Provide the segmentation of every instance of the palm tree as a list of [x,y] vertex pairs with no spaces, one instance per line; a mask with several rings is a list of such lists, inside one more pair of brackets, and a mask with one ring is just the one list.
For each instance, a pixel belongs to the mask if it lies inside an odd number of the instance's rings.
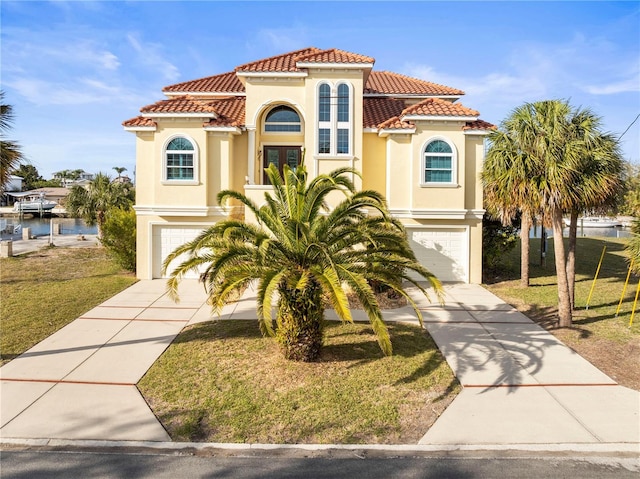
[[[523,243],[522,269],[528,271],[528,218],[537,212],[550,219],[553,227],[555,262],[558,286],[558,314],[560,327],[567,327],[572,325],[573,294],[575,278],[575,235],[578,213],[601,204],[616,196],[621,180],[622,167],[614,138],[599,131],[599,119],[588,110],[574,110],[566,101],[552,100],[526,104],[516,109],[501,125],[501,130],[491,135],[492,145],[488,153],[482,175],[488,209],[505,221],[509,221],[518,209],[523,213],[522,235]],[[563,212],[571,212],[574,238],[569,243],[569,260],[567,260],[563,238]]]
[[[285,165],[282,175],[273,164],[266,171],[274,192],[265,194],[265,204],[259,207],[242,193],[228,190],[218,194],[219,204],[234,200],[242,204],[256,216],[257,224],[250,224],[241,220],[231,219],[216,223],[191,242],[179,247],[166,258],[163,266],[165,273],[173,260],[184,254],[189,256],[171,273],[168,284],[176,300],[179,281],[187,272],[204,270],[200,277],[207,289],[210,303],[216,312],[235,294],[257,279],[257,313],[261,330],[265,335],[276,336],[286,358],[291,360],[312,361],[318,358],[322,344],[325,298],[343,321],[352,322],[345,285],[353,291],[365,310],[383,352],[387,355],[392,353],[391,341],[369,281],[387,286],[406,298],[413,306],[421,322],[422,318],[416,305],[403,289],[402,280],[410,282],[427,296],[427,291],[407,273],[411,270],[426,279],[440,300],[442,292],[439,280],[420,264],[411,250],[403,226],[389,215],[384,197],[373,191],[356,191],[351,177],[358,172],[349,168],[342,168],[309,180],[304,162],[294,170]],[[333,208],[328,208],[327,196],[343,194],[345,198]],[[277,306],[275,329],[272,319],[272,305],[275,299]]]
[[539,175],[539,165],[529,151],[529,144],[532,133],[531,126],[530,111],[523,106],[514,110],[502,124],[499,130],[493,131],[489,136],[490,148],[487,153],[481,175],[484,187],[485,205],[490,215],[502,221],[504,225],[511,224],[517,213],[521,212],[521,286],[529,287],[529,234],[533,219],[540,210],[540,200],[534,179]]
[[88,225],[97,225],[98,229],[98,236],[102,238],[102,230],[105,220],[105,216],[107,211],[112,208],[127,208],[133,204],[133,191],[124,184],[120,183],[112,183],[110,177],[103,173],[98,173],[86,189],[78,185],[73,186],[67,198],[65,205],[67,212],[73,216],[79,217],[85,220]]
[[125,171],[127,171],[127,168],[123,167],[113,167],[112,169],[116,171],[118,173],[117,180],[120,180],[121,176],[121,174]]
[[8,182],[11,172],[19,167],[20,163],[24,160],[24,156],[20,149],[20,146],[15,142],[5,138],[6,133],[10,130],[14,118],[12,105],[5,104],[4,99],[4,92],[0,90],[0,189]]
[[[602,133],[600,129],[601,119],[588,109],[574,111],[569,123],[570,148],[578,149],[579,167],[580,174],[576,176],[576,183],[568,186],[579,192],[575,202],[567,205],[567,210],[570,214],[569,236],[567,258],[567,270],[571,308],[575,308],[575,255],[577,244],[577,232],[578,216],[586,211],[606,208],[617,200],[624,184],[624,162],[621,156],[617,139],[609,134]],[[573,194],[566,197],[572,198]]]

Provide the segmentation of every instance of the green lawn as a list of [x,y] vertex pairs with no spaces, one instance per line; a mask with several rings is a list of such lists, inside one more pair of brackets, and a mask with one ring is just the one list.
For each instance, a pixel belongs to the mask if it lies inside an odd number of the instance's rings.
[[[486,278],[488,288],[502,298],[548,328],[563,341],[621,383],[635,389],[640,389],[640,311],[640,300],[637,306],[633,326],[629,325],[639,277],[632,274],[624,296],[622,294],[628,269],[624,253],[625,240],[614,238],[578,238],[576,258],[576,284],[574,326],[571,330],[555,329],[557,306],[557,288],[552,238],[548,242],[549,250],[546,257],[546,266],[540,266],[540,239],[532,239],[530,259],[530,288],[521,288],[519,284],[520,246],[504,257],[502,270],[493,278]],[[606,252],[594,287],[593,281],[604,246]],[[622,296],[623,300],[618,315],[615,314]],[[593,286],[593,290],[587,310],[587,301]]]
[[48,248],[35,253],[0,259],[0,350],[2,364],[14,358],[81,315],[137,281],[132,274],[122,271],[101,247],[84,248]]
[[394,351],[393,357],[383,357],[369,325],[346,325],[329,322],[321,360],[316,363],[291,362],[284,359],[274,339],[261,337],[256,321],[215,321],[192,326],[182,333],[139,383],[139,388],[173,439],[179,441],[262,443],[416,443],[459,391],[458,383],[429,335],[418,327],[407,325],[390,325]]

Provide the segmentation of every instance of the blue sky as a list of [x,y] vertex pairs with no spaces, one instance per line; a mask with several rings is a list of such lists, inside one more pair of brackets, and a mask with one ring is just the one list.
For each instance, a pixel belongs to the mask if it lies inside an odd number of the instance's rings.
[[[132,176],[135,165],[135,135],[122,130],[121,122],[137,115],[141,107],[163,98],[162,86],[229,71],[242,63],[305,47],[337,48],[374,57],[376,70],[388,70],[459,88],[467,93],[459,102],[481,112],[481,118],[497,124],[521,103],[549,99],[567,99],[575,106],[589,107],[603,118],[604,130],[621,135],[640,113],[640,2],[393,2],[383,1],[349,2],[177,2],[115,1],[95,2],[61,1],[1,1],[0,6],[0,84],[7,102],[13,105],[17,117],[9,138],[19,141],[27,157],[45,178],[65,168],[114,174],[113,166],[124,166]],[[640,164],[640,118],[621,139],[625,159]]]

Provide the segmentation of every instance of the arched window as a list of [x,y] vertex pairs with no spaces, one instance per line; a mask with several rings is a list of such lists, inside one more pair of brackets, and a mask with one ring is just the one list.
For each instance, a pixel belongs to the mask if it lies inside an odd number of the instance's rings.
[[300,118],[297,112],[288,106],[277,106],[269,111],[266,117],[264,128],[265,132],[301,132],[301,123]]
[[456,157],[454,147],[448,142],[442,139],[432,139],[426,146],[424,150],[423,169],[423,174],[422,181],[424,184],[437,183],[444,183],[451,184],[456,182]]
[[165,151],[165,181],[195,181],[196,179],[197,149],[192,141],[182,136],[178,136],[170,140],[166,146]]

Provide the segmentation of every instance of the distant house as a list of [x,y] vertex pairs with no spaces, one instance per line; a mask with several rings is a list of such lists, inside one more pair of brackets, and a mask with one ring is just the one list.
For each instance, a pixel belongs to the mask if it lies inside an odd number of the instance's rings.
[[76,185],[85,186],[95,179],[95,174],[91,173],[88,173],[83,170],[62,170],[64,171],[57,172],[53,175],[53,179],[59,180],[64,187],[69,188]]
[[5,184],[3,188],[4,191],[21,191],[22,189],[23,182],[23,178],[18,176],[13,175],[9,175],[9,180]]
[[264,193],[271,190],[263,171],[271,163],[282,169],[285,164],[296,167],[304,156],[311,177],[348,165],[362,172],[362,179],[354,178],[358,187],[383,192],[392,213],[404,223],[417,258],[443,281],[480,283],[482,274],[482,187],[479,176],[484,156],[484,139],[495,126],[480,119],[478,112],[457,102],[464,91],[387,71],[375,71],[372,57],[334,49],[308,48],[240,65],[230,72],[167,86],[162,90],[167,98],[142,108],[140,115],[123,123],[124,129],[136,134],[138,277],[159,279],[163,261],[174,248],[196,237],[204,228],[231,215],[242,215],[251,220],[250,212],[219,207],[215,196],[223,189],[241,190],[258,204],[264,203]]
[[116,176],[112,181],[112,183],[119,183],[128,184],[132,184],[132,182],[130,178],[128,176],[124,175],[118,175],[120,176]]
[[10,175],[8,180],[0,189],[0,206],[10,206],[14,201],[12,196],[7,194],[9,192],[18,192],[22,190],[23,178],[15,175]]

